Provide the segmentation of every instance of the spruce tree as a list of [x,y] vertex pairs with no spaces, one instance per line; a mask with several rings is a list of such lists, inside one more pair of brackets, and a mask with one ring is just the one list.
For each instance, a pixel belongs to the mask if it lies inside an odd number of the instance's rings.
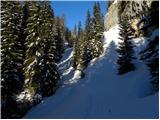
[[84,55],[84,51],[85,53],[84,48],[85,43],[84,45],[85,42],[84,39],[84,34],[81,23],[79,20],[78,27],[78,39],[77,43],[78,41],[76,49],[77,53],[77,69],[83,70],[84,66],[84,60],[85,62]]
[[149,16],[150,16],[150,23],[151,25],[156,27],[159,28],[159,1],[153,1],[151,5]]
[[73,42],[71,32],[68,27],[67,29],[66,27],[65,34],[65,40],[68,44],[69,47],[73,47]]
[[[40,25],[41,20],[42,21],[39,17],[40,5],[39,7],[37,2],[29,2],[28,4],[29,12],[29,16],[27,20],[27,26],[26,31],[25,31],[27,35],[26,40],[26,51],[24,64],[25,78],[25,89],[29,89],[30,91],[28,92],[35,94],[34,88],[34,86],[31,86],[32,84],[35,80],[34,75],[35,77],[36,71],[37,71],[36,66],[38,66],[38,61],[40,53],[38,47],[39,49],[40,44],[40,40],[41,40],[39,36],[38,29]],[[35,86],[36,88],[36,83]]]
[[[159,36],[157,36],[152,40],[150,40],[148,45],[146,51],[148,54],[148,56],[146,56],[146,60],[147,58],[151,58],[147,60],[147,64],[149,68],[151,76],[151,82],[153,85],[154,89],[156,92],[159,91],[159,66],[158,68],[159,64]],[[150,14],[151,18],[150,16],[151,20],[150,23],[151,25],[157,27],[155,28],[159,28],[159,2],[157,1],[153,1],[152,5],[151,6]]]
[[141,60],[144,60],[149,68],[149,70],[151,75],[150,79],[151,77],[151,82],[153,85],[154,91],[158,91],[159,89],[159,66],[158,68],[159,64],[159,48],[158,50],[159,46],[159,38],[157,35],[153,40],[149,39],[149,42],[147,46],[144,50],[140,52],[141,56]]
[[24,51],[24,40],[21,34],[22,16],[23,16],[22,12],[22,8],[20,2],[16,1],[2,1],[1,4],[2,5],[1,7],[2,13],[1,11],[2,23],[2,29],[1,33],[2,33],[1,41],[2,61],[2,83],[1,81],[2,89],[2,100],[4,100],[4,101],[15,94],[17,94],[22,89],[23,81],[23,69],[22,71],[23,65],[23,61],[24,55],[23,57]]
[[106,6],[107,12],[109,8],[114,1],[108,1],[106,2]]
[[132,31],[128,28],[130,28],[130,25],[128,20],[126,16],[125,18],[122,19],[121,17],[119,22],[120,28],[120,33],[119,33],[121,42],[119,42],[119,46],[117,50],[117,51],[119,55],[118,54],[118,58],[117,62],[119,66],[118,70],[118,74],[124,74],[131,71],[135,70],[135,67],[133,63],[132,64],[132,59],[134,59],[133,55],[134,53],[133,47],[134,47],[131,40],[132,40]]
[[93,57],[96,58],[94,57],[99,57],[99,55],[101,55],[103,51],[102,36],[103,32],[103,28],[101,22],[101,11],[99,2],[95,2],[94,7],[94,11],[93,15],[94,13],[93,22],[94,34],[93,45],[93,49],[94,47],[93,52]]
[[16,1],[2,1],[1,4],[1,28],[2,26],[1,33],[1,66],[1,83],[2,89],[1,87],[2,102],[1,106],[2,114],[2,118],[14,118],[16,109],[15,95],[19,93],[22,89],[23,83],[24,82],[23,77],[23,71],[24,51],[24,40],[23,33],[24,31],[22,26],[23,24],[23,11],[20,2]]
[[[152,85],[153,85],[153,91],[157,92],[158,90],[159,92],[159,37],[158,35],[153,38],[154,39],[150,39],[147,41],[149,41],[146,47],[143,51],[140,52],[141,60],[145,61],[149,69],[151,77],[150,77]],[[160,2],[154,1],[153,1],[149,12],[150,12],[148,16],[146,17],[149,18],[150,18],[148,25],[149,26],[155,27],[155,29],[158,29],[159,27],[159,20],[158,22],[159,15],[158,17],[159,12],[159,8],[158,3]]]
[[72,64],[72,65],[75,69],[77,65],[77,62],[76,62],[78,58],[76,57],[78,56],[77,52],[78,42],[77,31],[77,27],[75,24],[73,31],[72,32],[73,46],[73,51]]
[[63,42],[64,42],[65,36],[66,23],[66,19],[65,14],[62,14],[60,18],[61,29]]
[[148,50],[151,52],[148,54],[148,58],[150,57],[152,58],[148,60],[147,63],[148,66],[150,70],[151,78],[151,82],[153,85],[155,91],[158,91],[159,89],[159,67],[158,69],[159,63],[159,49],[157,49],[159,46],[159,37],[157,37],[152,41],[150,41],[148,48]]
[[57,62],[62,58],[62,54],[64,51],[64,42],[63,33],[64,35],[63,31],[64,33],[63,28],[64,27],[62,23],[61,25],[61,20],[58,16],[56,19],[56,29],[57,33],[56,38],[55,38],[57,42],[56,43],[56,48],[57,56],[56,54],[57,58],[55,61]]
[[[74,68],[76,68],[78,64],[79,56],[80,52],[79,47],[80,49],[79,45],[80,45],[79,39],[80,41],[80,36],[82,31],[81,26],[81,22],[79,22],[78,24],[78,28],[77,37],[75,34],[74,48],[73,61],[74,64],[73,65]],[[74,30],[75,29],[74,31],[76,31],[76,26],[75,26]]]
[[83,46],[81,47],[84,47],[84,51],[83,55],[84,63],[85,67],[88,63],[88,61],[89,63],[92,58],[93,58],[92,53],[93,47],[92,49],[93,34],[93,27],[92,20],[89,9],[87,12],[85,27],[85,32],[84,41],[85,39]]
[[101,30],[103,33],[104,29],[104,15],[102,13],[101,15],[100,21],[101,25],[100,23],[101,27]]
[[25,68],[24,67],[25,73],[25,89],[29,90],[31,96],[35,96],[38,93],[43,96],[47,96],[51,94],[57,86],[57,83],[59,79],[59,75],[58,72],[57,67],[54,60],[56,56],[54,54],[56,49],[55,36],[53,32],[53,15],[50,5],[50,3],[46,2],[39,2],[33,1],[35,2],[30,2],[29,7],[29,15],[27,27],[26,31],[27,35],[26,42],[27,49],[26,53]]
[[[56,38],[54,34],[55,29],[55,25],[53,25],[54,13],[51,7],[51,3],[46,1],[44,2],[42,2],[41,15],[43,15],[42,18],[44,24],[42,24],[42,33],[43,31],[44,35],[42,35],[43,40],[42,43],[41,48],[43,48],[43,55],[41,58],[39,65],[40,71],[37,77],[38,78],[40,73],[41,77],[38,79],[41,79],[41,87],[42,87],[41,91],[43,96],[47,96],[52,94],[58,86],[58,81],[60,78],[58,71],[58,68],[55,62],[56,62],[55,59],[57,56],[54,54],[57,49],[54,48],[56,47],[61,49],[57,51],[63,52],[63,40],[62,43],[61,42],[60,46],[54,46],[57,44],[56,42],[60,43],[61,41],[54,40],[56,39]],[[56,44],[53,44],[54,43]]]

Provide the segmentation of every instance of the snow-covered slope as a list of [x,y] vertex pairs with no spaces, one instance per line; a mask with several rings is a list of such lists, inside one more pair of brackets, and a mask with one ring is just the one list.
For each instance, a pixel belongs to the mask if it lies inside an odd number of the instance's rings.
[[[62,61],[59,65],[62,71],[64,71],[63,74],[64,83],[61,88],[59,88],[55,95],[45,99],[38,105],[29,111],[27,115],[23,118],[158,118],[158,93],[151,95],[149,76],[149,73],[145,64],[137,58],[134,62],[136,66],[136,71],[130,72],[127,74],[119,76],[117,74],[117,67],[116,63],[117,57],[117,53],[115,50],[118,44],[118,26],[116,26],[103,34],[105,35],[104,39],[104,46],[105,50],[104,54],[97,58],[91,61],[89,66],[85,70],[85,77],[82,79],[74,81],[72,78],[74,76],[74,72],[73,68],[69,66],[69,62],[71,59],[72,54],[72,50],[70,49],[65,52],[64,57]],[[143,44],[137,44],[142,42],[143,39],[137,39],[136,43],[140,49]],[[135,51],[138,52],[138,50]]]

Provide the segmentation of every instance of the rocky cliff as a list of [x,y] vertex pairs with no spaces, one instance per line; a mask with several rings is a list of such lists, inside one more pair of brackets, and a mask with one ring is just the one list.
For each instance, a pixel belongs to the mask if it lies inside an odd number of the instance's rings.
[[110,7],[106,9],[108,9],[106,16],[105,14],[104,23],[104,25],[105,31],[109,30],[109,29],[118,23],[118,12],[119,8],[118,10],[119,6],[119,3],[113,3],[109,6]]
[[127,15],[131,23],[131,25],[135,30],[136,31],[138,32],[138,24],[142,18],[142,17],[146,16],[146,13],[147,15],[153,1],[151,0],[147,0],[149,1],[117,1],[112,3],[109,7],[106,15],[105,16],[104,23],[104,27],[106,31],[109,30],[109,29],[117,24],[118,24],[118,18],[121,17],[125,17],[123,16]]

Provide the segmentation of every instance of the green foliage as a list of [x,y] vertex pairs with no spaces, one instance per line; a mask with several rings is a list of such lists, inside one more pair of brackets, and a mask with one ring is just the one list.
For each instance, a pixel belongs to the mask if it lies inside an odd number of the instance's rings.
[[2,29],[1,33],[2,33],[1,43],[2,47],[1,46],[2,54],[2,78],[2,83],[1,81],[2,87],[2,96],[5,101],[6,99],[14,94],[16,94],[21,90],[23,82],[23,69],[22,71],[23,65],[23,60],[24,46],[23,42],[24,42],[23,38],[21,38],[21,28],[22,22],[21,18],[22,14],[22,8],[19,2],[15,1],[2,1],[2,8],[1,6],[2,11],[1,15],[2,19]]
[[53,12],[49,3],[50,2],[39,2],[41,3],[35,2],[30,2],[29,7],[29,15],[28,22],[26,31],[28,35],[26,39],[26,43],[27,47],[26,55],[25,68],[24,67],[25,72],[25,76],[26,82],[25,87],[28,88],[34,88],[33,94],[34,94],[38,93],[43,95],[41,96],[47,96],[53,93],[53,88],[56,88],[59,77],[59,76],[55,62],[57,59],[57,53],[58,49],[56,49],[60,46],[56,46],[56,42],[57,34],[55,33],[55,29],[53,25],[53,21],[54,15],[53,17]]
[[67,28],[66,27],[65,34],[65,39],[67,43],[68,41],[68,46],[71,47],[73,47],[73,42],[72,35],[71,31]]
[[135,70],[135,67],[133,63],[132,64],[132,59],[134,59],[133,55],[134,53],[133,47],[134,47],[131,40],[132,40],[132,35],[133,37],[130,25],[128,21],[127,17],[123,18],[123,19],[121,18],[119,22],[120,28],[120,34],[119,32],[121,42],[119,44],[119,49],[118,47],[117,51],[119,55],[118,54],[118,58],[117,62],[119,66],[118,70],[118,74],[124,74],[131,71]]
[[2,1],[1,4],[1,28],[2,26],[1,33],[1,60],[1,87],[2,85],[1,92],[1,98],[2,98],[1,102],[2,102],[1,106],[2,114],[2,118],[11,118],[15,115],[16,109],[16,103],[14,97],[14,96],[22,91],[23,84],[24,80],[23,73],[24,51],[25,53],[24,36],[24,29],[23,25],[25,25],[25,21],[22,16],[23,16],[23,9],[21,5],[18,1]]
[[[25,1],[21,2],[17,1],[2,1],[2,10],[1,14],[2,18],[2,38],[1,36],[2,42],[2,77],[1,81],[2,85],[2,118],[18,118],[24,114],[33,104],[37,104],[39,102],[39,98],[36,98],[36,96],[42,96],[42,97],[51,95],[57,89],[60,76],[58,72],[58,68],[56,62],[58,62],[60,59],[64,49],[64,38],[65,20],[63,16],[59,19],[54,17],[54,12],[51,8],[51,3],[48,1]],[[30,96],[32,98],[26,98],[21,100],[20,105],[15,97],[24,93]]]
[[[149,69],[151,77],[150,77],[153,88],[153,91],[157,92],[158,90],[159,92],[159,36],[157,36],[153,39],[149,39],[148,41],[150,42],[148,44],[144,50],[140,52],[141,60],[145,61]],[[157,1],[153,1],[148,15],[146,18],[150,19],[146,22],[149,22],[147,23],[147,27],[143,28],[143,30],[149,29],[151,26],[155,28],[155,29],[159,28],[159,14],[158,16],[159,12],[159,4],[158,6],[159,2]]]
[[[83,51],[83,49],[81,49],[81,45],[83,41],[83,32],[81,22],[79,22],[78,25],[78,31],[76,35],[78,36],[75,36],[74,44],[74,48],[73,61],[73,67],[75,67],[75,69],[78,65],[78,63],[79,65],[81,60],[82,62],[81,57],[81,55]],[[75,30],[76,32],[76,28],[75,26]]]
[[101,13],[100,6],[99,2],[95,2],[94,9],[93,18],[92,18],[88,9],[87,13],[85,27],[84,33],[81,27],[81,25],[79,22],[78,33],[75,38],[74,43],[74,52],[73,61],[73,65],[75,68],[79,65],[83,68],[85,68],[87,65],[93,58],[98,57],[102,54],[103,50],[103,44],[101,40],[102,40],[103,28],[103,17]]
[[94,32],[92,19],[90,13],[90,11],[88,10],[86,18],[85,28],[85,32],[84,39],[85,40],[83,46],[82,46],[84,50],[83,56],[84,62],[85,67],[90,61],[92,58],[93,60],[93,55],[92,50],[93,52],[93,45],[92,47],[93,42],[92,44]]
[[159,1],[153,1],[150,9],[150,14],[149,12],[150,16],[151,20],[150,18],[150,24],[153,26],[157,27],[158,29],[159,25]]
[[103,45],[101,40],[102,40],[103,29],[102,24],[102,19],[100,6],[99,2],[95,2],[94,7],[94,11],[93,15],[94,13],[93,22],[94,33],[93,44],[93,54],[92,54],[94,58],[96,57],[100,57],[98,56],[101,55],[103,51]]
[[62,54],[64,51],[64,37],[63,36],[64,32],[63,28],[64,30],[63,26],[64,28],[63,23],[63,22],[58,16],[56,19],[56,28],[57,34],[55,38],[56,42],[56,49],[57,53],[56,54],[57,58],[54,60],[57,62],[61,59],[62,55]]
[[158,68],[159,64],[159,48],[158,50],[159,46],[159,37],[156,37],[152,40],[149,39],[149,42],[147,46],[144,50],[140,52],[141,58],[142,61],[143,59],[146,63],[149,69],[151,76],[151,82],[153,85],[154,91],[158,91],[159,89],[159,66]]
[[59,47],[57,44],[58,41],[57,36],[59,33],[57,35],[55,27],[53,24],[53,19],[54,17],[52,13],[53,13],[49,2],[30,2],[29,7],[29,15],[28,22],[26,30],[27,35],[26,42],[27,47],[25,65],[24,71],[25,69],[25,79],[26,85],[25,83],[25,88],[28,89],[32,88],[32,93],[33,95],[38,93],[42,95],[43,96],[47,96],[54,92],[53,90],[57,87],[57,83],[59,79],[59,76],[55,62],[57,59],[57,48]]

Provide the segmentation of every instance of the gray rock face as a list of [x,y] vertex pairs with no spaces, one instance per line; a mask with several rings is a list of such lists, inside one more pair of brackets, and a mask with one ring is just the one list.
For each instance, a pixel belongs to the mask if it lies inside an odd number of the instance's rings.
[[104,23],[104,27],[105,31],[109,30],[109,29],[118,23],[118,8],[119,4],[112,4],[108,9],[108,11],[106,15],[105,14]]
[[124,10],[123,9],[121,17],[124,17],[126,15],[131,19],[133,19],[137,17],[142,17],[138,15],[143,15],[148,13],[149,8],[151,1],[149,0],[147,1],[130,1],[126,2],[126,4]]
[[148,9],[149,9],[152,2],[152,0],[142,1],[136,0],[138,1],[119,1],[115,3],[112,3],[108,9],[106,16],[105,14],[104,27],[106,31],[109,30],[109,29],[117,24],[118,24],[118,16],[124,17],[126,14],[129,18],[129,19],[131,22],[136,21],[138,22],[139,18],[143,17],[141,16],[148,13]]

